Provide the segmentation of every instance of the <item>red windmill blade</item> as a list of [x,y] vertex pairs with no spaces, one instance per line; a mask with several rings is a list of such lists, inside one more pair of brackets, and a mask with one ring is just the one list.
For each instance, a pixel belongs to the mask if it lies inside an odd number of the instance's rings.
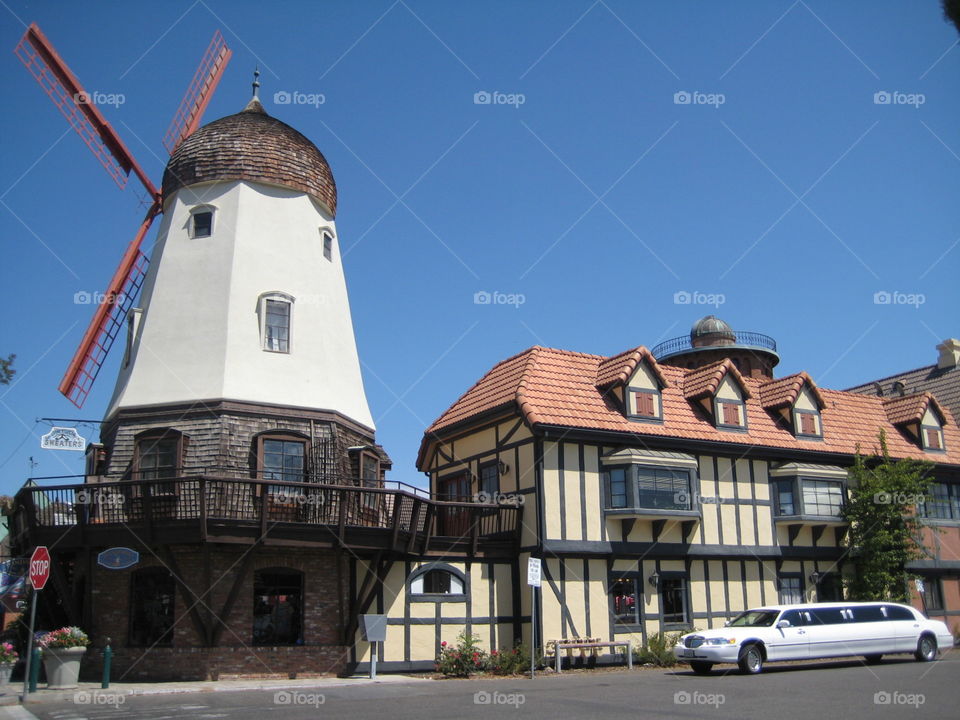
[[232,51],[227,47],[221,33],[217,29],[210,44],[164,137],[163,144],[171,155],[180,142],[196,130],[209,102],[232,55]]
[[[139,249],[156,215],[162,212],[162,196],[93,102],[79,81],[36,25],[32,24],[14,50],[17,55],[118,185],[124,189],[131,170],[137,175],[152,199],[152,203],[139,229],[123,255],[59,386],[59,391],[78,407],[82,406],[143,283],[148,259]],[[195,130],[232,54],[218,30],[206,52],[168,131],[165,142],[170,150]]]

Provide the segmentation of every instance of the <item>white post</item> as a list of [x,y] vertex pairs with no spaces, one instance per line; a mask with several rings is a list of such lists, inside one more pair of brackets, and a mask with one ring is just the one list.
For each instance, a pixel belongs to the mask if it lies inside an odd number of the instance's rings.
[[370,678],[372,680],[376,680],[377,674],[377,642],[371,642],[371,655]]
[[530,669],[531,675],[531,679],[535,679],[535,642],[536,638],[535,634],[536,630],[536,600],[535,595],[536,587],[531,584],[531,645],[530,649],[531,655],[531,665]]

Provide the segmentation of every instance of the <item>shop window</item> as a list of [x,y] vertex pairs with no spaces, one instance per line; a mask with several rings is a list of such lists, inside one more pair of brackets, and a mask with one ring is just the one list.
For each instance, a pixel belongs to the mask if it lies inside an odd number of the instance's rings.
[[259,570],[254,574],[253,641],[255,645],[303,645],[303,574],[297,571],[284,569]]
[[173,642],[173,630],[175,618],[175,580],[165,568],[145,568],[133,572],[131,576],[131,585],[128,644],[134,647],[172,646]]

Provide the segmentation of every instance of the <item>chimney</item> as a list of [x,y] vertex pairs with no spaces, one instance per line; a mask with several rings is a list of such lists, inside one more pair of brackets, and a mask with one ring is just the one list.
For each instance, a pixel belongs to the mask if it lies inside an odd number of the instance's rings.
[[945,369],[954,368],[960,365],[960,340],[953,338],[949,338],[942,343],[936,346],[939,353],[938,364],[938,369]]

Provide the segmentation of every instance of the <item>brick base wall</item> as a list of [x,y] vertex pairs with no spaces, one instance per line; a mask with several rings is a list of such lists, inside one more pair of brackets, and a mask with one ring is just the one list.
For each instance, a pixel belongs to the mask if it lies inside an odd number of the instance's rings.
[[[330,550],[215,545],[209,551],[210,594],[206,593],[204,556],[198,546],[171,546],[177,570],[194,595],[203,600],[196,608],[206,624],[221,616],[230,593],[243,566],[247,551],[253,555],[231,610],[221,618],[225,624],[218,647],[208,647],[190,610],[193,600],[179,583],[176,587],[172,646],[147,648],[130,647],[130,609],[132,577],[137,570],[159,567],[172,571],[159,548],[140,548],[141,562],[134,568],[118,571],[96,566],[90,579],[92,604],[88,611],[92,646],[83,663],[83,674],[96,678],[102,669],[102,649],[109,641],[113,651],[113,681],[150,680],[200,680],[231,676],[279,677],[340,674],[349,662],[349,649],[340,645],[342,625],[341,608],[348,608],[349,564]],[[252,646],[255,571],[270,568],[291,569],[303,573],[303,645],[272,647]],[[337,590],[342,585],[345,597],[338,599]]]
[[[245,678],[279,679],[336,676],[344,673],[349,659],[349,648],[336,645],[303,646],[289,647],[258,647],[226,646],[214,648],[195,647],[155,648],[151,650],[118,647],[114,649],[111,677],[113,682],[164,681],[188,681]],[[82,663],[81,674],[84,681],[96,682],[102,678],[103,655],[101,646],[89,650]]]

